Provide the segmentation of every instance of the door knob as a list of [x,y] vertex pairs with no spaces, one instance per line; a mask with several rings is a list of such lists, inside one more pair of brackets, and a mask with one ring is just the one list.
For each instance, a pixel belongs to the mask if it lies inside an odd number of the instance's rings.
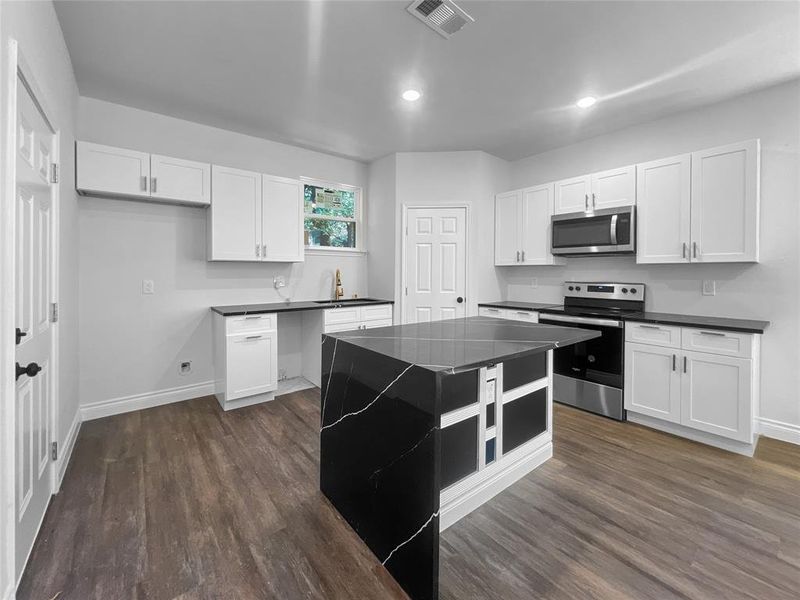
[[26,336],[27,332],[23,331],[19,328],[16,328],[16,345],[20,345],[22,337]]
[[19,363],[16,363],[16,381],[23,375],[27,375],[29,377],[33,377],[37,375],[42,369],[37,363],[31,361],[26,367],[22,367]]
[[458,303],[462,303],[464,302],[464,298],[460,296],[456,298],[457,302]]

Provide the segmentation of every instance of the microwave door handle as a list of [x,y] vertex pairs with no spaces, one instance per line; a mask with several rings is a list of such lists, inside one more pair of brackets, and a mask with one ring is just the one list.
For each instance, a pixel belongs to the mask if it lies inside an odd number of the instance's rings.
[[618,214],[613,214],[611,220],[610,225],[610,229],[611,245],[617,245],[617,228]]

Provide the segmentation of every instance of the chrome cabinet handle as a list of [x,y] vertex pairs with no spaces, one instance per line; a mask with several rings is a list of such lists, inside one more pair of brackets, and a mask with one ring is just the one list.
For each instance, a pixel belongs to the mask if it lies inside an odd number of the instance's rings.
[[263,244],[262,247],[262,257],[266,258],[267,256],[267,248],[266,244]]
[[697,242],[692,242],[693,250],[693,258],[697,258],[698,252]]
[[685,355],[683,358],[683,372],[686,373],[687,371],[687,358]]
[[640,327],[638,328],[657,330],[661,330],[661,328],[657,326],[641,324],[636,326]]
[[676,371],[676,356],[674,353],[672,356],[672,371]]
[[687,246],[686,242],[682,242],[682,258],[686,259],[687,250]]
[[585,194],[585,212],[588,212],[589,210],[589,199],[588,194]]
[[720,332],[700,331],[700,335],[710,336],[719,337],[724,337],[727,335],[724,333]]
[[487,308],[486,310],[489,312],[495,312],[495,313],[499,312],[499,309],[493,308]]
[[151,180],[151,193],[156,193],[157,189],[157,179],[156,177],[152,177]]
[[519,262],[520,260],[520,251],[516,251],[516,262]]
[[260,319],[263,317],[259,315],[255,315],[253,316],[245,316],[246,321],[247,320],[256,319]]
[[256,244],[255,247],[255,251],[256,257],[260,257],[261,256],[260,252],[261,250],[261,246],[260,244]]
[[596,208],[596,200],[595,193],[592,193],[592,207],[595,208]]
[[521,255],[521,262],[525,262],[525,252],[526,251],[522,250]]
[[147,191],[147,177],[145,176],[141,176],[140,179],[140,187],[142,191]]
[[260,339],[263,337],[260,335],[256,335],[254,336],[246,336],[245,340],[251,340]]

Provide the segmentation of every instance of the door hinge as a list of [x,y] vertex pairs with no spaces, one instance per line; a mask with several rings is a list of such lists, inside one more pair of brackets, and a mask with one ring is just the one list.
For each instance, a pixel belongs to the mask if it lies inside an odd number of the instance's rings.
[[58,459],[58,443],[59,442],[55,441],[51,443],[51,457],[54,462]]
[[51,303],[51,312],[50,319],[52,323],[54,323],[58,322],[59,315],[58,304],[58,303],[53,302],[55,303]]
[[51,183],[58,183],[59,179],[58,164],[52,162],[51,167]]

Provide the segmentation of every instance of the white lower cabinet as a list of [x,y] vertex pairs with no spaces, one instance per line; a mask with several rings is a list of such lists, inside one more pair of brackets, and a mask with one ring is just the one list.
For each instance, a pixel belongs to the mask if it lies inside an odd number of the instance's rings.
[[[674,424],[682,429],[669,429],[672,433],[681,434],[714,444],[714,437],[696,438],[691,432],[703,432],[752,446],[755,437],[754,422],[755,407],[758,401],[760,335],[712,331],[681,327],[680,345],[673,344],[675,327],[628,323],[626,327],[624,408],[629,411],[629,419],[637,421],[637,415],[658,419],[657,423],[645,422],[656,426],[658,422]],[[654,329],[662,328],[670,334],[660,338],[652,334]],[[728,449],[747,452],[747,448],[734,447]],[[647,339],[668,341],[640,342]],[[704,351],[695,350],[699,345]]]
[[269,313],[256,315],[230,316],[214,315],[214,338],[216,371],[216,396],[223,409],[228,410],[273,399],[278,382],[277,314]]

